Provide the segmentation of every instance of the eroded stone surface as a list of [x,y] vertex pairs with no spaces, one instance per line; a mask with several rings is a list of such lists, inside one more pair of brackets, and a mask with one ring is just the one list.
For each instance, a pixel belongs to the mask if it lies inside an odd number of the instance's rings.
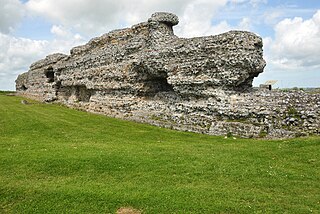
[[273,92],[252,90],[252,80],[262,72],[265,65],[262,55],[262,39],[251,32],[231,31],[220,35],[187,39],[179,38],[174,35],[172,27],[178,23],[178,17],[169,13],[154,13],[148,21],[135,25],[130,28],[112,31],[99,37],[90,40],[87,44],[71,49],[70,55],[56,54],[51,55],[31,65],[29,72],[19,75],[16,81],[16,88],[20,95],[48,102],[60,102],[72,107],[79,108],[92,112],[178,129],[218,135],[232,134],[247,137],[286,137],[301,134],[319,133],[319,94]]

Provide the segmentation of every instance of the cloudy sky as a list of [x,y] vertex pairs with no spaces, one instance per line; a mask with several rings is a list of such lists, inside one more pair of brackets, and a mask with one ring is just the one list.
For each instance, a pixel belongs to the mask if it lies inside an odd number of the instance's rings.
[[28,70],[30,64],[42,58],[51,53],[57,52],[68,53],[71,47],[83,44],[95,37],[115,29],[127,27],[140,22],[146,21],[151,14],[157,11],[173,12],[179,16],[180,24],[174,28],[176,35],[182,37],[188,37],[213,35],[232,30],[248,30],[254,32],[262,37],[264,41],[264,57],[268,63],[265,72],[255,79],[254,86],[269,80],[278,80],[277,87],[320,87],[320,0],[115,0],[0,0],[0,90],[14,90],[14,81],[19,74]]

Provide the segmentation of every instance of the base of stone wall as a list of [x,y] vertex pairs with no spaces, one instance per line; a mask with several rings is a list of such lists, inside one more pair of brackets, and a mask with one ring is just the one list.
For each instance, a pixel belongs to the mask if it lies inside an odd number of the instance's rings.
[[[50,102],[63,104],[69,107],[90,112],[126,120],[129,120],[182,131],[186,131],[221,136],[234,136],[246,138],[265,138],[269,139],[288,138],[320,134],[320,93],[308,93],[301,91],[293,91],[289,92],[277,91],[260,91],[259,90],[246,93],[225,93],[218,94],[214,97],[206,99],[192,98],[183,98],[171,92],[167,92],[155,95],[154,97],[140,97],[124,96],[118,97],[113,95],[93,96],[87,101],[81,101],[69,99],[59,99]],[[38,94],[24,93],[18,92],[17,95],[40,101],[45,101],[44,96]]]

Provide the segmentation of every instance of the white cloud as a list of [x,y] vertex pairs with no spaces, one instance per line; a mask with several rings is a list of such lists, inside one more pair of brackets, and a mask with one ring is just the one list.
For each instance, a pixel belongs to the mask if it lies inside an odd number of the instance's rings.
[[255,80],[254,84],[258,85],[265,82],[266,80],[275,79],[279,80],[277,87],[319,87],[320,70],[320,9],[309,19],[304,19],[300,17],[297,17],[289,19],[287,18],[280,21],[274,27],[275,34],[274,38],[268,37],[264,38],[264,57],[267,62],[267,65],[264,72]]
[[[229,12],[224,19],[218,22],[214,22],[216,16],[221,15],[221,10],[227,6],[231,2],[235,8],[241,4],[247,4],[245,7],[249,9],[257,5],[265,2],[265,0],[230,0],[214,1],[206,0],[208,1],[201,0],[203,1],[193,1],[188,4],[183,12],[179,17],[181,22],[177,27],[176,33],[178,36],[187,37],[204,36],[220,34],[230,30],[251,30],[254,21],[249,17],[247,16],[248,14],[242,11],[240,15],[234,14],[235,11],[238,12],[237,10]],[[232,19],[239,22],[236,24],[230,24],[226,19],[231,16],[233,17],[237,17]]]
[[202,36],[220,33],[224,30],[230,28],[224,21],[216,26],[212,26],[212,19],[216,14],[219,8],[223,7],[227,4],[227,0],[214,1],[206,0],[195,0],[186,5],[186,7],[181,16],[180,20],[181,22],[177,28],[177,34],[186,37]]
[[51,33],[54,34],[55,38],[51,41],[49,46],[48,49],[54,52],[69,54],[69,51],[72,47],[77,46],[86,42],[84,38],[79,34],[77,33],[75,34],[65,27],[60,25],[53,25],[50,30]]
[[181,23],[177,29],[179,33],[185,36],[202,35],[207,35],[213,32],[215,28],[211,28],[211,23],[212,19],[219,9],[227,4],[228,0],[178,0],[174,1],[170,0],[133,0],[129,1],[125,0],[95,0],[94,4],[85,0],[29,0],[26,7],[32,12],[47,18],[53,22],[58,26],[61,25],[74,30],[89,37],[101,34],[120,27],[126,27],[147,20],[152,13],[159,11],[173,12],[179,16]]
[[267,0],[230,0],[231,3],[238,4],[244,4],[249,3],[251,6],[256,7],[261,4],[266,4],[267,2]]
[[67,33],[63,36],[65,37],[58,37],[51,41],[49,47],[47,48],[50,54],[51,53],[56,52],[60,53],[69,54],[70,49],[76,46],[84,44],[86,42],[82,36],[78,34],[73,34],[70,32],[64,32]]
[[283,5],[279,5],[279,6],[267,8],[263,13],[263,17],[264,23],[268,25],[273,26],[280,22],[281,21],[286,18],[299,17],[303,17],[308,16],[316,11],[316,8],[305,8],[295,7]]
[[263,18],[264,18],[264,22],[269,25],[273,25],[277,23],[278,19],[282,17],[284,14],[283,10],[275,9],[271,10],[268,10],[268,11],[264,13]]
[[251,0],[249,1],[252,6],[255,7],[259,6],[261,4],[267,4],[268,1],[266,0]]
[[13,30],[13,27],[17,25],[21,19],[24,13],[24,8],[22,3],[18,0],[0,0],[0,32],[4,33],[8,33]]
[[46,41],[39,41],[22,38],[18,38],[9,36],[4,34],[0,34],[1,53],[0,58],[0,68],[1,74],[7,70],[20,70],[26,66],[24,65],[28,63],[32,60],[36,59],[41,56],[45,53],[45,48],[49,43]]
[[23,38],[15,37],[8,35],[0,33],[0,90],[14,90],[14,81],[20,73],[26,72],[31,64],[32,63],[45,57],[46,55],[57,52],[68,54],[71,48],[80,44],[84,43],[83,38],[78,34],[73,34],[70,32],[62,30],[62,27],[52,26],[52,32],[58,35],[53,41],[41,40],[34,40]]
[[[55,29],[51,29],[55,33],[59,33],[57,27],[63,26],[67,29],[71,29],[80,33],[88,38],[102,34],[114,29],[127,27],[140,22],[146,21],[153,12],[162,11],[172,12],[178,15],[180,19],[180,23],[175,29],[177,35],[185,37],[202,36],[216,34],[224,32],[233,28],[223,19],[213,26],[212,22],[221,9],[230,2],[234,4],[247,4],[253,6],[266,2],[266,0],[175,0],[176,1],[168,0],[129,0],[95,0],[94,4],[86,0],[29,0],[26,7],[33,13],[43,16],[55,23]],[[244,18],[237,28],[248,30],[250,27],[249,18]]]
[[240,20],[240,22],[236,25],[231,25],[225,20],[221,21],[218,23],[213,25],[211,22],[207,21],[202,21],[202,23],[200,19],[195,21],[190,21],[183,20],[183,24],[182,22],[177,28],[176,34],[181,37],[191,37],[204,36],[215,35],[223,33],[232,30],[239,30],[250,31],[252,26],[251,18],[245,17]]
[[34,13],[44,17],[56,24],[74,28],[79,31],[90,33],[94,30],[97,32],[104,28],[106,23],[115,23],[117,20],[114,19],[114,14],[120,10],[118,1],[109,1],[97,0],[93,3],[89,1],[81,0],[67,0],[69,1],[61,0],[29,0],[26,5],[29,10]]
[[247,17],[243,17],[245,18],[242,18],[240,22],[238,27],[240,28],[238,29],[246,30],[250,30],[251,26],[251,19]]
[[275,32],[275,38],[271,45],[270,49],[271,57],[270,55],[271,62],[281,68],[286,69],[315,68],[320,68],[320,10],[318,10],[311,19],[304,20],[300,17],[296,17],[292,19],[285,19],[279,22],[274,28]]
[[72,28],[77,31],[90,37],[93,34],[101,34],[120,27],[125,27],[139,22],[146,21],[153,12],[160,11],[166,11],[178,13],[192,0],[175,0],[177,1],[165,0],[161,1],[155,0],[133,0],[129,1],[125,0],[95,0],[94,3],[86,0],[29,0],[27,4],[28,11],[45,17],[58,25],[62,25],[68,28]]
[[47,53],[46,48],[48,45],[48,41],[37,41],[23,38],[19,38],[13,37],[0,33],[0,89],[13,90],[13,83],[17,76],[19,74],[26,71],[30,64],[30,62],[33,62],[43,56]]
[[56,26],[58,25],[53,25],[50,30],[51,33],[59,37],[66,37],[70,34],[67,29],[66,29],[62,26],[60,25]]

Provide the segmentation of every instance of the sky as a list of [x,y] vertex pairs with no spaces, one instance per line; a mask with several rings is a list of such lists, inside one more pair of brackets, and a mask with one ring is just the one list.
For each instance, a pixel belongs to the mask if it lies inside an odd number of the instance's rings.
[[116,0],[0,0],[0,90],[15,90],[15,80],[19,74],[27,71],[32,63],[43,58],[47,55],[58,52],[68,54],[72,47],[84,44],[94,37],[99,36],[112,30],[124,28],[145,21],[155,12],[172,12],[179,16],[180,23],[173,28],[177,36],[186,38],[200,36],[216,35],[231,30],[244,30],[253,32],[262,37],[264,45],[264,58],[267,63],[264,72],[254,79],[254,87],[268,80],[278,80],[276,87],[284,88],[295,87],[320,87],[320,0]]

